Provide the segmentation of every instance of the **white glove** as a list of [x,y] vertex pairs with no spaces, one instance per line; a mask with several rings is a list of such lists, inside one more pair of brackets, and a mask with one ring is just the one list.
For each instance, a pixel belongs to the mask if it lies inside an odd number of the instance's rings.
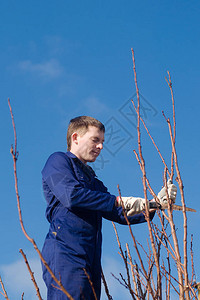
[[121,197],[121,200],[120,197],[117,197],[116,204],[117,202],[117,206],[122,206],[122,202],[123,202],[125,210],[127,211],[127,216],[133,216],[133,215],[141,213],[145,208],[145,200],[144,198],[132,197]]
[[[175,203],[177,191],[177,187],[173,184],[172,183],[170,179],[169,179],[167,183],[167,189],[169,197],[173,202],[174,203]],[[164,186],[158,194],[157,197],[159,198],[161,206],[162,205],[167,203],[167,198],[166,189]]]

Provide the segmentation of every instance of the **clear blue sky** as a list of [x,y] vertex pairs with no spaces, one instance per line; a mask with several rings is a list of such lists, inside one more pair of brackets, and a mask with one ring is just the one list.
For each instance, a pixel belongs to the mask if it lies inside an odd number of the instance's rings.
[[[46,207],[41,186],[41,170],[48,156],[55,151],[66,151],[66,131],[69,120],[76,115],[92,115],[106,124],[109,133],[111,129],[120,130],[115,142],[107,135],[102,157],[94,166],[99,177],[108,186],[110,193],[117,194],[117,184],[119,184],[123,195],[143,196],[141,174],[132,150],[137,148],[137,138],[134,116],[130,117],[130,105],[128,101],[135,93],[132,67],[131,48],[135,51],[136,64],[141,100],[144,108],[143,115],[151,132],[169,165],[171,152],[167,126],[162,114],[162,109],[171,119],[171,97],[165,78],[168,69],[171,73],[176,104],[177,136],[177,148],[180,168],[185,188],[186,205],[198,209],[196,214],[188,214],[189,235],[194,233],[194,247],[197,275],[199,271],[199,213],[200,209],[199,196],[199,169],[200,165],[199,150],[199,122],[200,38],[200,1],[136,1],[132,0],[118,1],[70,1],[66,0],[52,1],[26,1],[2,0],[0,4],[0,94],[1,166],[0,170],[1,182],[1,227],[0,272],[11,300],[19,298],[22,292],[30,299],[36,299],[35,293],[19,252],[20,247],[24,250],[32,264],[34,273],[39,274],[40,265],[32,246],[25,238],[20,229],[16,203],[10,146],[13,142],[13,134],[7,101],[10,96],[14,113],[18,137],[19,160],[18,165],[18,175],[22,210],[25,227],[41,248],[48,229],[48,224],[44,216]],[[116,241],[111,223],[105,221],[103,227],[104,240],[103,247],[103,262],[107,276],[112,272],[117,275],[122,269]],[[142,130],[143,150],[147,168],[147,175],[157,193],[163,184],[163,166],[146,134]],[[110,289],[114,299],[122,299],[123,289],[110,276],[111,285]],[[136,238],[144,242],[148,236],[145,224],[133,227]],[[128,228],[117,226],[123,243],[129,240]],[[174,216],[179,231],[182,231],[182,214],[176,212]],[[45,300],[45,289],[40,278],[38,280]],[[180,193],[176,202],[180,205]]]

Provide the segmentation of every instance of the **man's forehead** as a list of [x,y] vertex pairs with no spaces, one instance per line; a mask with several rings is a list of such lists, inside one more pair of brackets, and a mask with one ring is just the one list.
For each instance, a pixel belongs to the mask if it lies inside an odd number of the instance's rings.
[[82,133],[86,134],[84,133],[91,132],[96,132],[100,131],[101,132],[98,128],[98,127],[93,126],[89,125],[86,129],[86,127],[81,127],[75,130],[74,132]]
[[94,137],[101,137],[104,141],[104,131],[100,130],[98,127],[89,125],[87,129],[87,130],[84,128],[79,128],[79,129],[74,132],[77,132],[80,136],[85,137],[83,136]]
[[104,133],[104,131],[100,130],[98,127],[89,125],[88,128],[88,130],[86,131],[95,132]]
[[104,138],[104,131],[101,130],[97,127],[93,126],[89,126],[88,129],[87,134],[88,132],[88,135],[97,137],[101,137]]

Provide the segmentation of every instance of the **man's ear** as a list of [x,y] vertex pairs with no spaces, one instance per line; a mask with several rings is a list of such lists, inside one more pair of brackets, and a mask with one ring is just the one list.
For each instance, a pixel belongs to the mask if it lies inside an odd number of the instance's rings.
[[78,144],[78,136],[79,136],[77,132],[74,132],[71,136],[71,141],[76,144]]

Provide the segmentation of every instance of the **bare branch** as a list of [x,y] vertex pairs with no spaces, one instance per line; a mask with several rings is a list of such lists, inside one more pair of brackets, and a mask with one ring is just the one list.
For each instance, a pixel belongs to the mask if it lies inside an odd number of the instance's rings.
[[[154,140],[147,127],[142,117],[139,114],[139,117],[142,122],[145,129],[151,140],[159,155],[164,165],[167,169],[168,174],[170,177],[170,174],[168,168],[164,159],[159,149]],[[138,115],[138,111],[133,101],[134,100],[131,100],[135,110]]]
[[[130,223],[124,210],[123,203],[122,201],[121,201],[124,214],[124,217],[126,221],[129,228],[129,231],[131,235],[133,241],[134,247],[136,251],[138,258],[140,262],[141,267],[143,271],[145,278],[147,281],[147,287],[149,291],[153,298],[154,299],[155,299],[154,297],[154,293],[150,283],[148,280],[148,275],[145,269],[145,268],[142,258],[138,249],[136,240],[133,234],[132,229],[130,225]],[[121,192],[118,184],[119,197],[120,197],[121,200]]]
[[115,222],[112,222],[115,232],[115,234],[117,238],[118,246],[120,250],[121,255],[123,259],[127,275],[127,277],[128,281],[127,286],[132,297],[134,297],[133,299],[135,298],[133,294],[133,291],[131,286],[130,277],[128,265],[127,261],[127,257],[125,256],[121,246],[121,244],[119,240],[119,238],[116,227],[114,223]]
[[17,169],[16,165],[18,157],[17,144],[17,137],[15,125],[14,118],[11,105],[10,103],[10,99],[8,99],[8,103],[12,120],[13,128],[14,132],[15,142],[14,149],[12,146],[11,148],[11,152],[13,160],[14,165],[13,166],[14,170],[15,188],[17,200],[17,204],[19,216],[19,219],[22,231],[27,239],[31,242],[39,256],[42,262],[45,266],[50,274],[54,280],[60,287],[64,294],[71,300],[73,300],[73,299],[69,293],[66,290],[62,284],[62,282],[56,278],[54,274],[50,268],[47,263],[44,259],[36,243],[33,238],[30,237],[26,231],[23,223],[22,216],[21,208],[20,203],[20,199],[18,186]]
[[191,242],[190,246],[191,244],[190,248],[191,260],[192,271],[191,282],[192,282],[196,281],[196,277],[194,267],[194,262],[193,247],[193,235],[191,235]]
[[84,272],[87,277],[89,282],[92,289],[95,300],[98,300],[97,297],[94,287],[93,282],[92,282],[90,277],[85,268],[83,268]]
[[0,282],[3,292],[4,293],[0,292],[4,297],[5,299],[9,300],[8,296],[3,283],[1,276],[0,277]]
[[[173,141],[175,145],[176,133],[176,128],[175,111],[175,105],[174,96],[173,92],[172,85],[171,77],[169,71],[167,71],[168,75],[168,79],[169,77],[168,81],[166,77],[165,78],[166,80],[170,89],[172,102],[173,116]],[[170,179],[173,180],[174,168],[174,154],[172,150],[171,161],[171,174]]]
[[136,90],[137,96],[137,110],[138,120],[137,124],[138,142],[138,148],[141,165],[142,172],[143,176],[142,183],[143,181],[143,187],[146,204],[145,207],[146,205],[145,215],[148,226],[151,243],[156,266],[157,274],[157,283],[158,285],[157,296],[159,300],[162,297],[161,294],[161,280],[159,262],[158,257],[156,253],[156,249],[152,233],[149,215],[148,205],[147,192],[146,180],[147,176],[146,177],[145,163],[142,152],[141,140],[140,123],[140,102],[139,91],[137,81],[137,77],[135,63],[134,51],[131,48],[132,52],[133,67],[134,73],[134,77]]
[[22,255],[26,264],[31,277],[31,281],[32,280],[36,290],[38,298],[41,300],[42,300],[41,294],[40,293],[39,288],[34,277],[34,273],[32,271],[28,262],[27,258],[22,249],[19,250],[19,251]]
[[130,263],[131,269],[132,278],[135,290],[136,299],[139,300],[138,291],[138,290],[135,277],[134,270],[134,266],[132,261],[132,257],[131,256],[129,247],[127,243],[126,244],[126,248],[127,250]]
[[113,300],[112,296],[110,295],[107,283],[104,275],[103,270],[101,270],[101,275],[105,290],[105,292],[108,298],[108,300]]

